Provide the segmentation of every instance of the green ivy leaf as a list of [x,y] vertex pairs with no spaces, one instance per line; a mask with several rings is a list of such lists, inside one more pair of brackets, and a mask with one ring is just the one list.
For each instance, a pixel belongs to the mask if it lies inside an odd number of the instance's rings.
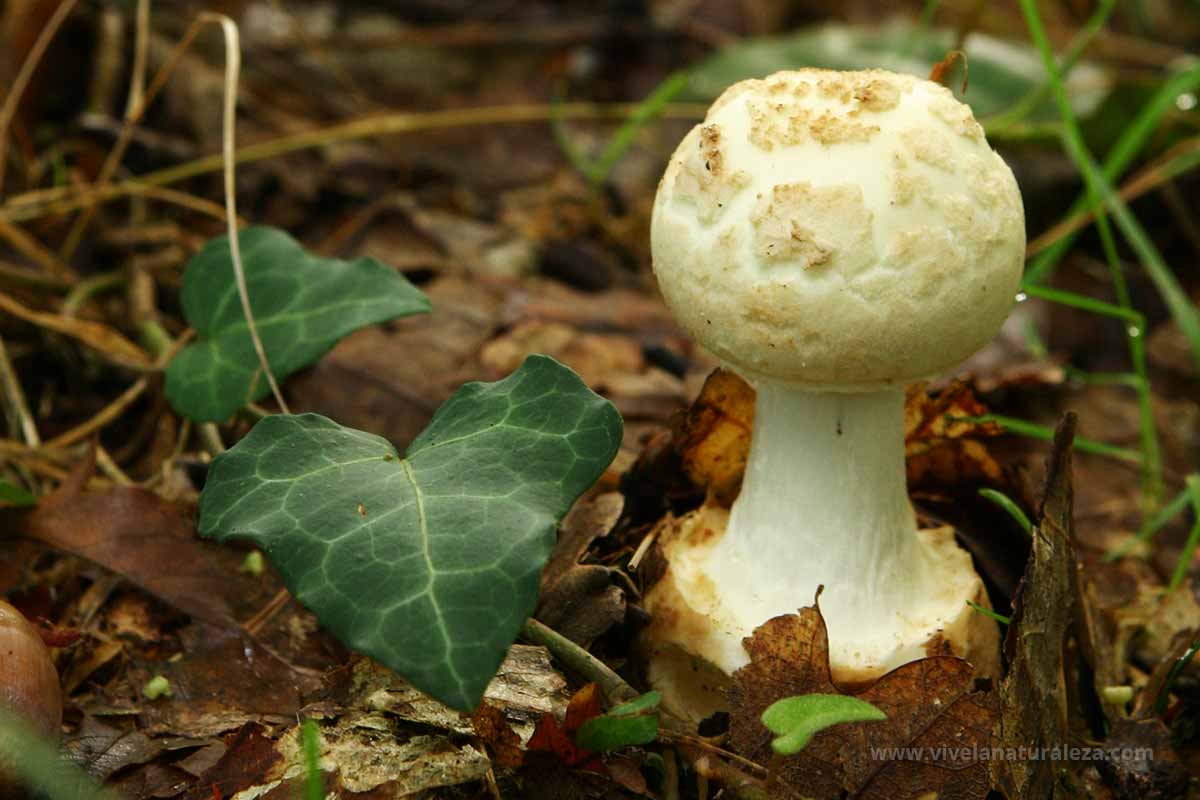
[[382,661],[434,698],[462,711],[474,708],[537,600],[541,572],[555,541],[555,526],[579,495],[593,484],[617,453],[623,424],[614,406],[588,389],[574,372],[548,357],[532,355],[510,376],[496,383],[466,383],[443,405],[401,458],[384,438],[341,426],[319,415],[273,416],[260,421],[240,443],[214,460],[200,503],[200,533],[216,539],[245,538],[259,546],[279,569],[292,593],[347,645]]
[[781,699],[769,706],[763,713],[761,718],[764,725],[777,736],[772,743],[773,748],[778,754],[788,755],[795,754],[805,747],[813,735],[824,729],[838,724],[860,721],[880,721],[888,719],[884,713],[871,704],[851,696],[832,694],[809,694]]
[[[350,261],[314,256],[284,232],[270,227],[250,227],[240,232],[239,239],[249,295],[256,325],[274,374],[280,379],[314,362],[344,336],[360,328],[399,317],[430,311],[427,297],[393,269],[369,257]],[[196,421],[222,421],[246,404],[269,395],[269,383],[263,378],[237,291],[227,235],[210,240],[189,263],[183,280],[182,303],[186,318],[197,331],[198,341],[181,350],[166,371],[166,393],[175,410]]]
[[37,504],[37,498],[32,494],[23,488],[4,480],[0,480],[0,501],[11,506],[28,506]]
[[654,741],[657,737],[659,726],[658,708],[661,701],[661,694],[655,690],[611,709],[608,713],[585,721],[575,733],[575,742],[579,747],[596,752],[602,752],[629,746],[647,744]]

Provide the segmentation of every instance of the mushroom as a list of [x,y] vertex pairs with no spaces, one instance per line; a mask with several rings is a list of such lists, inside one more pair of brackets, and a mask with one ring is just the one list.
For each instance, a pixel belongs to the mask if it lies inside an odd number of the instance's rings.
[[1025,238],[1022,202],[1011,170],[991,148],[969,109],[938,83],[883,71],[844,72],[806,69],[738,83],[725,91],[676,149],[659,185],[652,216],[653,266],[663,297],[679,323],[699,342],[757,389],[755,420],[742,488],[730,511],[709,505],[677,521],[659,542],[668,567],[647,594],[649,679],[676,709],[698,718],[724,705],[718,690],[749,659],[742,641],[766,620],[810,604],[821,585],[820,607],[828,627],[831,675],[842,685],[864,684],[902,664],[937,652],[971,659],[979,674],[993,674],[999,665],[996,623],[966,605],[987,602],[982,582],[949,528],[918,530],[905,483],[904,384],[948,370],[995,335],[1012,306],[1022,272]]
[[[60,680],[49,651],[38,632],[19,611],[6,602],[0,601],[0,710],[18,717],[29,725],[34,732],[56,742],[61,734],[62,706]],[[16,788],[16,779],[11,768],[6,768],[3,754],[0,754],[0,798],[25,795]]]

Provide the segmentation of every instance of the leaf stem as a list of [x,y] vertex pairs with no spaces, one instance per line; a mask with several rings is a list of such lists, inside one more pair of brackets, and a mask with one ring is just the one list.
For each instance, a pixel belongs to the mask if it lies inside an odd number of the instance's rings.
[[627,702],[640,694],[613,670],[582,647],[537,620],[529,618],[521,629],[521,636],[528,641],[545,647],[569,669],[589,682],[593,682],[598,685],[611,705]]
[[250,301],[240,247],[236,205],[236,187],[235,174],[236,156],[235,137],[237,88],[240,69],[240,50],[237,24],[227,16],[205,11],[197,19],[214,22],[221,27],[225,41],[226,53],[224,85],[222,136],[222,155],[225,199],[230,250],[238,292],[247,326],[254,348],[273,395],[282,412],[286,414],[291,413],[283,397],[271,367],[256,325]]

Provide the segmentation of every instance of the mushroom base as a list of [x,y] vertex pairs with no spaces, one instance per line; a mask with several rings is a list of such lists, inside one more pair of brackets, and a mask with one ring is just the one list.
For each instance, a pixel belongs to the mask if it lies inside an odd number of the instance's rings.
[[[741,642],[767,619],[735,620],[721,604],[718,589],[705,570],[705,559],[722,537],[728,518],[727,510],[706,506],[684,517],[667,521],[659,531],[659,553],[666,561],[666,570],[645,596],[643,604],[653,619],[639,643],[648,683],[663,694],[664,707],[673,714],[697,722],[718,711],[728,711],[727,693],[733,672],[750,661]],[[944,527],[916,531],[923,547],[939,556],[936,560],[947,568],[942,589],[951,584],[959,596],[942,617],[908,620],[903,630],[907,640],[886,656],[864,664],[855,648],[852,631],[830,629],[830,673],[835,684],[849,690],[868,685],[900,665],[931,655],[955,655],[971,662],[978,677],[999,677],[999,631],[995,621],[967,606],[967,600],[989,608],[986,592],[967,555],[954,541],[953,528]],[[795,609],[812,604],[816,587],[796,587]],[[898,616],[881,611],[877,625],[894,625]]]

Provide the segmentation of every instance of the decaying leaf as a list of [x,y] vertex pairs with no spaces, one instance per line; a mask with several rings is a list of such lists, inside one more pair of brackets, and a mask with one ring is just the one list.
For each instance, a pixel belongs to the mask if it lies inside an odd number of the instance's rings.
[[1152,718],[1135,720],[1127,719],[1116,721],[1105,743],[1111,756],[1098,762],[1098,769],[1121,798],[1136,798],[1140,800],[1175,800],[1187,797],[1189,781],[1189,771],[1171,747],[1171,733],[1160,719]]
[[[545,714],[563,715],[567,707],[568,698],[565,679],[552,665],[545,647],[517,644],[512,646],[484,694],[484,702],[504,710],[507,723],[525,742],[533,734],[536,722]],[[460,712],[449,708],[417,690],[396,673],[369,658],[359,657],[350,670],[350,686],[345,706],[386,713],[405,721],[462,735],[475,733],[470,717]]]
[[581,748],[575,744],[573,734],[586,722],[602,714],[601,697],[597,684],[589,683],[582,687],[571,699],[562,723],[552,714],[544,714],[539,721],[536,730],[527,745],[527,751],[551,753],[568,766],[603,772],[603,765],[592,751]]
[[968,385],[956,381],[935,395],[929,394],[923,386],[915,385],[908,392],[905,407],[905,437],[907,472],[910,485],[937,484],[954,484],[978,482],[997,483],[1003,479],[1003,469],[988,452],[980,439],[1000,435],[1003,431],[994,423],[977,423],[964,420],[987,413],[987,408],[976,398]]
[[996,785],[1010,798],[1061,796],[1063,791],[1055,778],[1061,764],[1061,747],[1069,743],[1066,675],[1064,671],[1064,650],[1077,605],[1076,564],[1070,530],[1072,525],[1071,446],[1076,418],[1069,413],[1058,428],[1047,468],[1047,487],[1040,520],[1034,531],[1032,549],[1026,571],[1014,598],[1014,611],[1003,648],[1010,668],[999,686],[1000,718],[995,732],[998,745],[1006,749],[1020,749],[1026,752],[1049,752],[1050,758],[993,760],[991,774]]
[[[457,743],[443,735],[411,735],[397,729],[393,723],[381,715],[347,716],[321,731],[321,763],[323,772],[336,772],[338,786],[354,794],[377,790],[382,797],[407,797],[440,787],[459,785],[481,780],[490,768],[489,758],[469,743]],[[299,727],[294,727],[280,740],[279,747],[288,765],[283,777],[300,781],[304,777],[303,759],[299,743]]]
[[706,489],[718,502],[727,507],[733,502],[739,491],[749,449],[755,410],[755,394],[753,388],[734,372],[719,368],[708,377],[697,399],[679,422],[674,433],[675,446],[681,458],[684,474],[697,486]]
[[289,379],[289,399],[295,411],[315,411],[351,427],[377,432],[400,446],[419,435],[438,407],[464,382],[478,378],[477,352],[500,324],[500,314],[507,287],[480,275],[471,279],[453,276],[438,279],[425,289],[437,314],[397,320],[384,326],[368,327],[348,336],[314,366]]
[[[985,751],[991,746],[991,729],[995,720],[995,697],[989,692],[975,690],[971,664],[960,659],[940,656],[915,661],[895,669],[856,696],[887,714],[887,721],[836,726],[815,735],[803,752],[774,761],[769,791],[772,797],[838,798],[844,790],[853,797],[877,800],[902,800],[925,797],[984,798],[989,788]],[[765,765],[771,761],[771,734],[761,722],[762,711],[781,698],[812,693],[845,694],[832,683],[829,670],[827,632],[817,605],[766,622],[744,641],[752,662],[734,674],[730,737],[734,750]]]
[[84,717],[80,729],[67,744],[66,749],[73,761],[84,767],[89,774],[100,779],[106,779],[115,773],[132,765],[149,763],[165,749],[160,741],[152,740],[139,730],[128,730],[107,724],[89,715]]
[[213,549],[196,539],[191,509],[182,504],[171,503],[144,489],[124,487],[95,492],[78,491],[73,482],[29,508],[0,508],[0,527],[94,562],[122,576],[177,609],[209,624],[235,626],[230,609],[230,592],[237,590],[230,578],[211,559]]
[[479,362],[487,374],[499,377],[512,371],[527,356],[536,353],[551,356],[575,370],[590,387],[606,396],[625,417],[664,417],[686,400],[682,382],[676,377],[648,362],[636,332],[590,332],[567,322],[524,319],[503,334],[487,343],[479,352]]
[[261,726],[254,724],[246,724],[227,740],[225,753],[219,760],[203,773],[184,797],[188,800],[210,800],[215,796],[230,797],[242,788],[258,784],[279,763],[281,757],[267,731]]
[[626,611],[625,591],[614,583],[614,570],[604,565],[580,563],[593,541],[608,534],[621,516],[625,504],[619,492],[606,492],[595,496],[586,496],[575,505],[559,526],[559,538],[542,577],[542,584],[536,618],[573,641],[586,645],[624,619]]
[[171,695],[142,703],[140,709],[140,729],[149,735],[215,736],[236,729],[248,722],[281,725],[293,720],[304,704],[304,697],[314,695],[323,687],[319,675],[301,673],[272,655],[239,630],[196,624],[180,631],[184,647],[183,655],[154,662],[132,663],[127,672],[130,685],[142,687],[156,675],[165,676],[172,690]]
[[[429,790],[478,781],[486,774],[490,764],[488,757],[470,744],[453,742],[448,736],[411,733],[381,714],[347,714],[320,730],[319,762],[327,792],[334,791],[336,797],[352,797],[371,792],[366,796],[386,798],[419,797]],[[274,741],[251,725],[233,739],[225,756],[199,780],[189,798],[199,800],[214,797],[302,797],[306,771],[299,726],[295,724]]]
[[[1168,591],[1163,586],[1152,584],[1149,576],[1136,585],[1136,593],[1126,604],[1110,609],[1116,620],[1120,644],[1128,646],[1137,661],[1148,666],[1157,665],[1169,658],[1174,640],[1183,632],[1190,633],[1200,625],[1200,606],[1194,592],[1184,590]],[[1200,677],[1200,663],[1193,661],[1184,673]]]
[[506,719],[503,710],[484,701],[471,716],[471,724],[476,734],[486,746],[494,764],[501,767],[512,768],[519,767],[523,760],[521,737],[511,728]]

